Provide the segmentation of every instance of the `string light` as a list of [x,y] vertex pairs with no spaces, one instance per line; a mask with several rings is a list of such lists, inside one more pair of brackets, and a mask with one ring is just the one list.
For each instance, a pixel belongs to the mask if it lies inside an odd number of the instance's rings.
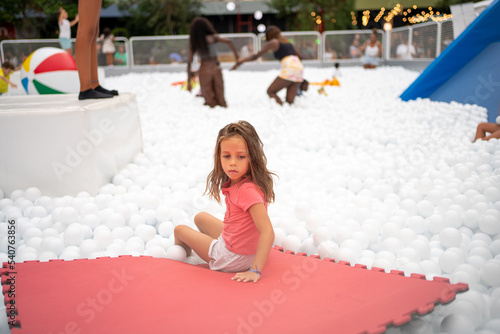
[[400,4],[398,3],[384,18],[385,21],[387,22],[391,22],[395,16],[399,15],[402,11],[402,8]]
[[370,11],[368,10],[367,10],[363,11],[363,13],[362,22],[363,26],[367,26],[367,25],[369,21],[370,15]]
[[354,26],[358,24],[356,23],[358,23],[354,12],[352,11],[351,13],[352,25],[354,25]]

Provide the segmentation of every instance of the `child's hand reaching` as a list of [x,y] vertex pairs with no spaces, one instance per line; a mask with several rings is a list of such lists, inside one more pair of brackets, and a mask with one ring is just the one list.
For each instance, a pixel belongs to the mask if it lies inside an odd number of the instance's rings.
[[232,70],[236,70],[242,63],[242,61],[241,63],[239,59],[231,69]]
[[230,279],[235,280],[239,282],[257,282],[260,278],[259,274],[255,272],[251,271],[248,271],[244,272],[238,273],[233,277]]

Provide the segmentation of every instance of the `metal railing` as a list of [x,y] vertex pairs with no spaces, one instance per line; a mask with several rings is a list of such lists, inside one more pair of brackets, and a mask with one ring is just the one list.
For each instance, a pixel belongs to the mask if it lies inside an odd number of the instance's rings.
[[[403,62],[410,62],[418,60],[431,60],[437,57],[453,40],[453,23],[451,19],[443,22],[428,22],[406,27],[396,28],[387,32],[378,30],[378,38],[384,48],[380,59],[381,64],[387,61],[396,60]],[[348,30],[344,31],[327,31],[322,34],[316,31],[298,32],[283,32],[282,34],[292,42],[302,55],[304,64],[329,64],[335,62],[357,64],[362,62],[362,55],[358,48],[370,37],[372,30]],[[184,67],[187,60],[189,35],[179,35],[177,36],[163,36],[133,37],[129,39],[122,37],[115,37],[115,44],[117,51],[124,48],[126,64],[122,65],[114,65],[118,68],[134,69],[159,67],[168,69]],[[0,43],[0,53],[2,62],[14,55],[21,60],[35,50],[45,46],[59,47],[59,41],[55,39],[34,39],[30,40],[5,40]],[[241,33],[243,34],[221,34],[221,36],[231,40],[240,54],[244,57],[260,50],[265,40],[265,34]],[[233,53],[226,44],[218,43],[216,48],[220,63],[229,63],[235,61]],[[277,62],[271,53],[267,53],[255,63],[260,64],[272,64]],[[99,66],[106,66],[106,59],[99,52],[98,61]]]
[[[2,62],[12,59],[10,55],[16,58],[18,63],[12,65],[16,67],[28,56],[37,49],[43,47],[54,47],[59,48],[61,47],[58,39],[25,39],[21,40],[16,39],[12,40],[3,40],[0,44],[0,54]],[[125,53],[126,64],[122,65],[116,65],[127,67],[130,62],[129,57],[129,42],[127,38],[121,37],[115,37],[115,42],[116,52],[120,52],[122,45]],[[98,51],[98,66],[107,66],[105,55]],[[73,51],[74,49],[75,38],[71,39]],[[101,42],[97,42],[97,47],[99,51],[101,47]]]

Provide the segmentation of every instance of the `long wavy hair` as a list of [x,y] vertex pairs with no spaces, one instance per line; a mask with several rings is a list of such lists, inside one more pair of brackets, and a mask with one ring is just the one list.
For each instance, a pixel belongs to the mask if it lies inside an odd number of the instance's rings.
[[281,29],[276,26],[272,25],[266,29],[265,37],[266,35],[266,41],[270,41],[273,39],[277,38],[280,43],[290,43],[288,39],[287,39],[282,35],[281,34]]
[[249,175],[253,183],[258,186],[263,193],[266,203],[270,203],[274,202],[275,198],[273,187],[273,176],[277,175],[267,169],[267,160],[263,148],[263,144],[254,127],[246,121],[240,121],[236,123],[231,123],[227,125],[219,131],[216,143],[214,157],[214,167],[207,177],[207,183],[205,193],[220,203],[220,191],[223,184],[229,180],[222,167],[221,160],[221,142],[226,139],[238,136],[243,139],[246,143],[249,155],[250,162]]
[[191,22],[190,29],[190,40],[189,40],[191,51],[192,49],[193,54],[197,52],[201,56],[207,55],[209,51],[208,52],[208,48],[207,35],[216,35],[217,33],[215,29],[208,19],[201,17],[197,17]]

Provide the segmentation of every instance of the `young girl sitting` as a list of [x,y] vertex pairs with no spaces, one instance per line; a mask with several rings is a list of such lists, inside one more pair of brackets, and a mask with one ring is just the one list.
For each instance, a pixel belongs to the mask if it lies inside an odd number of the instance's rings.
[[301,62],[302,57],[295,47],[285,37],[281,35],[281,30],[275,26],[269,26],[266,32],[266,39],[268,42],[258,53],[243,59],[238,60],[233,69],[235,69],[245,62],[256,60],[268,51],[273,51],[275,58],[281,61],[282,70],[279,75],[270,86],[267,91],[268,95],[276,100],[278,104],[282,105],[283,103],[276,93],[285,88],[287,89],[286,100],[289,104],[293,103],[299,87],[303,80],[303,66]]
[[257,282],[260,278],[274,240],[274,231],[267,212],[267,205],[274,201],[274,197],[272,173],[266,167],[267,160],[263,150],[263,144],[253,126],[244,120],[227,125],[219,131],[217,139],[214,157],[214,168],[207,177],[207,184],[205,193],[220,203],[220,190],[225,195],[226,209],[224,222],[205,212],[201,212],[195,216],[194,221],[199,231],[184,225],[176,226],[174,232],[175,244],[183,247],[189,257],[192,249],[204,260],[208,262],[210,269],[238,273],[231,279],[243,282]]
[[216,43],[226,43],[232,50],[237,60],[238,54],[231,40],[219,36],[213,26],[206,18],[198,17],[193,20],[190,26],[189,53],[187,69],[188,75],[188,81],[187,89],[191,92],[191,64],[193,61],[194,54],[198,54],[201,61],[199,72],[199,77],[201,92],[205,100],[205,104],[213,108],[217,105],[227,107],[224,95],[224,84],[221,70],[217,58]]

